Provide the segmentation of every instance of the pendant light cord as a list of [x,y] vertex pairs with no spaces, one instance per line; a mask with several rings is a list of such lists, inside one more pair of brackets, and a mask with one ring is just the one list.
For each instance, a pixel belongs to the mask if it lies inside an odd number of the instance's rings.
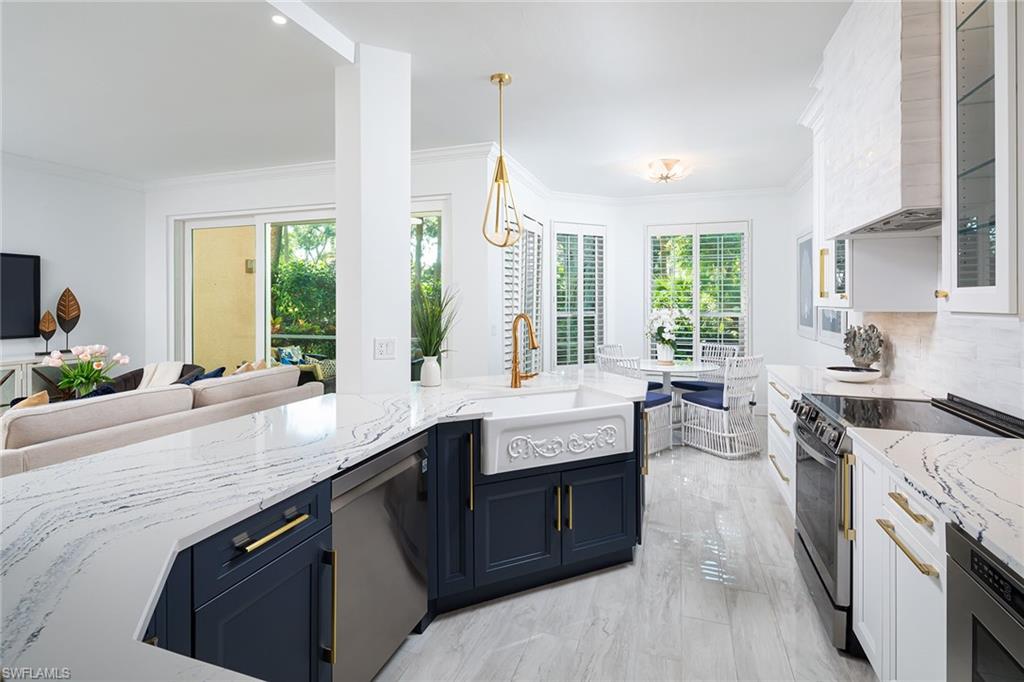
[[498,83],[499,93],[499,155],[503,155],[503,84],[500,80]]

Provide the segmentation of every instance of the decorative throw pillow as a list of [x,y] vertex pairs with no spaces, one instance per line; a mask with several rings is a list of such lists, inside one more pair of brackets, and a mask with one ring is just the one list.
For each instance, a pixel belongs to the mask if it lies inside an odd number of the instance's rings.
[[283,364],[303,364],[303,353],[301,347],[297,346],[284,346],[274,349],[277,353],[279,361]]
[[239,374],[251,371],[255,368],[252,362],[245,362],[237,368],[232,374]]
[[260,359],[253,367],[254,370],[260,370],[265,369],[268,367],[267,363],[265,359]]
[[116,392],[113,386],[109,384],[105,384],[98,387],[92,391],[77,399],[82,399],[95,397],[112,394]]
[[213,378],[219,378],[223,376],[226,368],[222,366],[208,372],[189,378],[184,379],[178,382],[182,384],[189,385],[197,381]]
[[27,397],[11,407],[13,409],[17,409],[49,404],[49,394],[45,391],[41,391]]

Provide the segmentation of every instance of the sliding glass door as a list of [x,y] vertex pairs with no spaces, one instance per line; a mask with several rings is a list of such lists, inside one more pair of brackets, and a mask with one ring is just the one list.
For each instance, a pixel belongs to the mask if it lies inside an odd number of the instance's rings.
[[271,349],[284,347],[301,349],[303,354],[332,359],[336,358],[336,253],[335,224],[333,220],[304,222],[274,222],[266,224],[267,234],[269,285],[267,296],[268,306],[269,342]]

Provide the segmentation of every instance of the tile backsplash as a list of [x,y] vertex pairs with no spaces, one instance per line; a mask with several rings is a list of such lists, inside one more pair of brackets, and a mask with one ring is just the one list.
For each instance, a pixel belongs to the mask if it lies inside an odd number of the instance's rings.
[[1015,317],[962,316],[945,313],[864,313],[864,324],[873,323],[886,333],[889,344],[885,365],[894,379],[912,384],[936,396],[954,393],[1001,410],[1024,417],[1024,322]]

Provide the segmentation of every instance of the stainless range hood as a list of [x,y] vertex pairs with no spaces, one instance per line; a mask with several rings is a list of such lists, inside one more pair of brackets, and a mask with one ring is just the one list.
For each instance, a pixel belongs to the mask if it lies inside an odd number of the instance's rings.
[[941,228],[942,210],[938,207],[933,208],[908,208],[864,225],[849,232],[850,237],[900,233],[904,236],[911,236],[916,235],[925,236],[938,235]]

